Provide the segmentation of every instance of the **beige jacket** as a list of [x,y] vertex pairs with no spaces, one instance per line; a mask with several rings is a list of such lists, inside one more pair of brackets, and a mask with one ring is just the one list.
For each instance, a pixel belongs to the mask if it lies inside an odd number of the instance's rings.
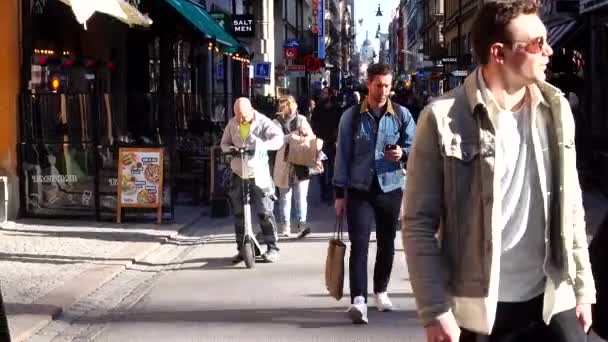
[[[410,276],[420,316],[424,324],[451,310],[460,326],[481,333],[490,333],[494,323],[498,294],[501,236],[496,223],[500,218],[499,187],[500,183],[494,172],[501,159],[494,156],[498,107],[484,102],[476,72],[466,78],[464,85],[431,103],[423,112],[420,117],[412,151],[407,164],[408,175],[402,233]],[[555,314],[572,308],[578,303],[595,303],[595,290],[588,255],[582,195],[578,179],[574,141],[574,122],[569,104],[558,89],[545,82],[529,88],[539,101],[533,102],[532,119],[534,123],[533,142],[538,164],[545,214],[547,218],[545,272],[547,276],[543,314],[546,323]],[[546,133],[543,145],[542,132]]]
[[231,159],[231,168],[233,172],[242,178],[254,178],[257,186],[269,193],[274,193],[274,185],[270,173],[270,169],[268,159],[268,151],[275,151],[283,146],[284,135],[280,128],[275,125],[271,120],[264,115],[256,111],[253,118],[248,136],[243,140],[240,131],[239,124],[234,117],[230,119],[224,130],[220,145],[223,152],[229,152],[231,147],[244,147],[255,149],[255,154],[248,158],[246,166],[249,172],[248,176],[243,174],[240,156]]

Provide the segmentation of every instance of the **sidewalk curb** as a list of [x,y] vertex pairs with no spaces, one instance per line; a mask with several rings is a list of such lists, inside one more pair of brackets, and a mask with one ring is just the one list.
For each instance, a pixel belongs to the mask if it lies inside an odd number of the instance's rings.
[[[172,233],[158,236],[159,242],[129,242],[117,252],[110,257],[114,261],[95,262],[96,266],[79,274],[51,291],[31,304],[39,312],[35,314],[21,314],[10,326],[12,341],[25,341],[60,315],[64,309],[74,304],[80,299],[84,298],[114,278],[135,263],[143,259],[161,246],[177,236],[184,230],[196,223],[202,217],[198,216],[191,221],[180,226]],[[80,281],[70,281],[78,278]]]

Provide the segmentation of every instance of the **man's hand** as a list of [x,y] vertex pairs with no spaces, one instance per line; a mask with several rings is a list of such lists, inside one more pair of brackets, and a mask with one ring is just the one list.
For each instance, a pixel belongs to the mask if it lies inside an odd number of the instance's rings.
[[341,217],[346,214],[346,200],[343,198],[337,198],[335,201],[335,205],[336,215],[337,217]]
[[401,148],[399,146],[397,149],[391,150],[385,150],[384,153],[384,158],[388,160],[396,162],[400,160],[402,157],[403,153]]
[[592,324],[592,311],[591,304],[578,304],[576,307],[576,316],[577,320],[586,334],[588,332]]
[[440,317],[440,318],[434,321],[429,325],[425,327],[426,331],[427,338],[427,342],[458,342],[460,338],[460,334],[461,332],[459,327],[452,312],[448,312]]

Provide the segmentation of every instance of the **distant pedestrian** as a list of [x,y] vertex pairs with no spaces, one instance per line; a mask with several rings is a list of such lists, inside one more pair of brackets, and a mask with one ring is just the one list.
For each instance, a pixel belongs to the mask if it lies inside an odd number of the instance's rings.
[[318,137],[324,141],[323,150],[327,158],[324,162],[324,166],[325,172],[319,176],[321,191],[321,200],[326,203],[331,204],[333,200],[333,187],[332,182],[336,149],[335,145],[337,140],[337,135],[341,114],[341,110],[337,103],[332,90],[329,88],[324,88],[321,92],[316,106],[312,114],[311,123],[312,129]]
[[279,237],[291,237],[291,221],[292,193],[295,200],[296,215],[298,220],[296,232],[299,238],[304,237],[310,233],[310,228],[306,226],[307,222],[307,210],[308,206],[307,199],[310,180],[310,174],[308,166],[290,164],[287,160],[287,155],[294,152],[292,149],[290,152],[288,143],[291,135],[295,135],[304,137],[312,135],[312,130],[305,116],[299,114],[297,105],[293,96],[281,96],[278,101],[278,116],[273,122],[282,129],[285,139],[285,145],[278,151],[273,176],[275,184],[279,189],[278,212],[277,220]]

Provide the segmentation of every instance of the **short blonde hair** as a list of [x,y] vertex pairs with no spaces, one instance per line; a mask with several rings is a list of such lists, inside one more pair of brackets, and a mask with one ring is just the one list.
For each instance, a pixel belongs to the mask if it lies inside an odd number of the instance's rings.
[[[287,114],[289,114],[294,111],[297,110],[298,106],[296,101],[294,97],[290,95],[284,95],[278,98],[278,111],[283,117]],[[288,110],[285,109],[288,108]]]

